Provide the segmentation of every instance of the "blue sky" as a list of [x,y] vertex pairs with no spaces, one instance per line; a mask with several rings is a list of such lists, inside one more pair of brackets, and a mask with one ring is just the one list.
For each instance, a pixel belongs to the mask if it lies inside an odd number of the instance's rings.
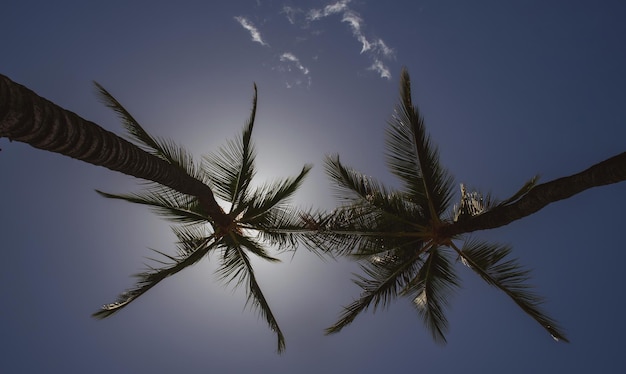
[[[316,165],[293,202],[304,207],[333,208],[333,192],[323,172],[323,155],[338,152],[346,164],[393,185],[384,161],[384,130],[397,99],[399,70],[405,65],[411,74],[415,98],[444,162],[458,181],[504,198],[537,173],[543,182],[577,172],[624,150],[626,135],[626,5],[620,1],[351,1],[138,1],[134,2],[22,1],[2,6],[0,72],[54,102],[118,134],[123,131],[114,114],[97,100],[92,80],[106,87],[153,134],[174,139],[199,157],[238,135],[249,113],[254,81],[260,89],[255,136],[261,180],[296,174],[305,162]],[[566,328],[571,344],[557,343],[503,295],[462,268],[463,288],[452,300],[447,347],[434,344],[408,299],[400,299],[386,310],[364,313],[338,335],[324,336],[323,331],[360,292],[349,280],[358,267],[346,260],[324,262],[302,248],[294,256],[284,255],[280,264],[257,263],[257,276],[287,338],[287,351],[276,356],[274,335],[245,305],[245,293],[219,283],[213,261],[206,261],[165,281],[118,314],[101,322],[89,315],[133,283],[131,275],[141,270],[151,249],[174,250],[174,239],[167,224],[142,207],[103,199],[93,191],[126,192],[140,188],[133,178],[2,139],[0,143],[2,250],[0,333],[2,344],[0,372],[151,373],[181,372],[368,373],[415,371],[430,373],[482,372],[486,373],[625,372],[622,337],[626,331],[623,315],[624,255],[622,235],[626,202],[623,183],[593,190],[549,206],[531,217],[475,237],[512,244],[516,256],[533,271],[533,282],[547,301],[544,308]]]

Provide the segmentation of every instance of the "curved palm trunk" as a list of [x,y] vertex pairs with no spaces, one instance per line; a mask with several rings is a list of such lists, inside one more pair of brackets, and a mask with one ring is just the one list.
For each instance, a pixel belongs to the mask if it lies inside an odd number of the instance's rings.
[[626,151],[592,166],[582,172],[541,184],[533,188],[519,200],[512,204],[499,207],[461,222],[457,222],[440,228],[440,235],[445,237],[503,226],[534,213],[551,203],[568,198],[590,188],[616,183],[626,180]]
[[231,220],[218,205],[210,188],[200,181],[190,176],[180,169],[148,153],[131,143],[87,120],[39,96],[27,88],[12,81],[4,75],[0,75],[0,136],[26,143],[36,148],[65,155],[86,162],[139,178],[152,181],[174,189],[182,193],[198,197],[210,216],[218,227],[229,227]]

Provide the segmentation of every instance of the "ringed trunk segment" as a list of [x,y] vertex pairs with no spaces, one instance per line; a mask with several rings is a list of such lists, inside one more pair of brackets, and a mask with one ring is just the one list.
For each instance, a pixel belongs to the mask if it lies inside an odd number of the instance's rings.
[[461,222],[455,222],[439,228],[439,235],[451,238],[464,233],[495,228],[505,225],[534,213],[551,203],[565,199],[591,188],[626,181],[626,152],[624,152],[594,165],[579,173],[557,179],[534,187],[524,196],[512,204],[498,207]]
[[113,133],[41,97],[29,89],[14,82],[4,75],[0,75],[0,137],[6,137],[13,141],[23,142],[40,149],[61,154],[95,165],[102,166],[121,173],[161,184],[185,194],[198,197],[210,216],[218,227],[228,227],[231,220],[217,203],[211,189],[200,181],[188,175],[182,170],[144,151],[138,147]]

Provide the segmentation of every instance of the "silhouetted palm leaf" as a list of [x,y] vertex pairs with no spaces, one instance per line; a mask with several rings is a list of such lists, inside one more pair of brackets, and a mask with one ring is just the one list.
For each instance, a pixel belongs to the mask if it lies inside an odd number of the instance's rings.
[[541,311],[540,306],[544,299],[532,292],[532,287],[527,284],[530,272],[522,268],[515,259],[505,259],[511,252],[511,247],[494,244],[490,244],[473,240],[465,241],[463,248],[458,252],[464,262],[488,283],[493,286],[498,288],[507,294],[520,308],[534,319],[550,333],[553,338],[567,342],[568,340],[556,322]]
[[126,109],[102,86],[98,83],[94,82],[97,88],[98,94],[105,105],[115,111],[120,118],[131,139],[135,141],[142,149],[182,169],[189,175],[201,181],[205,182],[200,170],[194,165],[193,158],[187,151],[170,140],[154,137],[147,133],[144,129]]
[[305,239],[313,230],[304,225],[295,211],[286,204],[301,184],[312,166],[306,164],[296,177],[288,178],[265,184],[251,192],[250,186],[255,173],[254,163],[255,153],[251,138],[255,118],[257,98],[255,85],[252,111],[241,138],[230,141],[215,153],[204,158],[201,169],[196,167],[189,153],[168,140],[159,140],[149,135],[111,95],[98,85],[105,102],[119,114],[132,138],[153,154],[179,167],[197,180],[210,185],[218,197],[230,204],[229,211],[230,223],[216,225],[195,196],[188,196],[161,185],[152,184],[143,192],[123,195],[98,192],[102,196],[146,205],[167,218],[186,225],[173,228],[178,238],[178,255],[172,256],[157,251],[168,260],[153,260],[164,267],[150,269],[138,275],[139,279],[135,287],[122,294],[115,303],[106,305],[93,316],[104,318],[124,307],[165,278],[193,264],[210,251],[221,249],[220,264],[217,271],[221,278],[236,285],[245,284],[248,302],[262,316],[277,335],[278,351],[282,352],[285,346],[284,337],[255,277],[248,255],[250,253],[271,262],[280,261],[270,255],[261,243],[272,246],[277,245],[279,251],[294,248],[298,239]]
[[256,84],[253,102],[253,106],[249,120],[243,131],[242,138],[234,140],[228,141],[226,146],[220,148],[217,153],[213,153],[204,157],[203,168],[210,177],[211,185],[217,196],[230,204],[230,212],[233,212],[238,203],[246,198],[249,185],[255,174],[254,162],[255,152],[253,144],[251,142],[251,137],[256,113],[257,95]]
[[347,306],[336,323],[325,330],[327,334],[336,333],[340,331],[346,326],[353,322],[357,315],[371,306],[375,312],[379,304],[384,307],[400,293],[415,276],[421,265],[421,261],[419,256],[402,256],[402,257],[390,255],[361,265],[362,270],[368,277],[357,275],[356,284],[361,287],[363,291],[359,299]]
[[311,169],[312,165],[305,165],[301,170],[300,174],[293,178],[288,178],[264,184],[251,194],[248,201],[244,201],[245,211],[243,208],[242,217],[239,222],[253,224],[262,222],[264,218],[272,209],[279,208],[286,204],[300,186],[303,180]]
[[412,104],[410,81],[407,70],[403,70],[401,77],[400,102],[387,130],[387,160],[390,170],[402,181],[402,188],[398,191],[388,188],[373,178],[359,173],[343,165],[337,155],[326,158],[326,171],[332,181],[343,205],[330,212],[302,213],[301,217],[306,226],[317,231],[319,235],[312,237],[307,245],[314,245],[333,255],[350,256],[362,261],[363,275],[358,275],[355,281],[363,290],[361,297],[345,308],[338,321],[328,329],[328,333],[337,332],[354,320],[358,314],[373,304],[374,310],[380,302],[384,305],[398,296],[411,296],[434,340],[444,343],[448,324],[445,312],[449,296],[460,285],[450,261],[448,247],[458,251],[461,258],[491,284],[505,291],[523,310],[534,318],[556,338],[567,341],[556,325],[538,309],[540,299],[530,292],[524,282],[528,274],[511,261],[500,261],[509,252],[497,246],[481,244],[463,251],[458,250],[453,241],[463,239],[460,234],[446,234],[446,230],[456,224],[462,224],[488,211],[514,203],[528,194],[536,183],[536,177],[530,180],[510,198],[500,202],[474,191],[468,192],[462,184],[460,204],[450,209],[452,190],[452,178],[440,164],[438,152],[426,132],[423,119],[417,107]]
[[[218,273],[222,278],[228,282],[234,281],[236,285],[245,284],[247,295],[247,304],[249,303],[253,309],[257,310],[270,326],[271,330],[277,334],[277,349],[279,353],[284,351],[285,345],[284,335],[280,329],[271,309],[257,282],[251,263],[244,249],[244,247],[254,253],[261,248],[246,247],[246,242],[243,237],[231,234],[231,235],[223,238],[227,247],[223,251],[223,261]],[[263,258],[270,259],[269,255]]]
[[133,203],[150,206],[156,213],[170,220],[181,223],[206,223],[210,218],[202,214],[197,203],[197,199],[194,197],[178,193],[174,191],[164,189],[158,192],[152,191],[147,191],[128,194],[111,194],[96,190],[96,192],[102,196],[107,198],[124,200]]
[[459,287],[459,283],[453,267],[446,254],[442,248],[433,247],[428,252],[426,260],[420,269],[417,275],[410,283],[404,291],[404,294],[412,296],[414,305],[423,319],[426,326],[430,330],[435,341],[446,343],[445,333],[448,328],[448,322],[445,313],[445,308],[448,304],[449,299],[452,292]]
[[150,267],[145,271],[136,275],[139,279],[135,287],[122,293],[115,302],[103,305],[99,311],[93,314],[94,317],[100,318],[104,318],[109,316],[120,310],[152,288],[161,281],[196,263],[210,251],[216,247],[219,242],[218,242],[213,235],[197,241],[194,248],[176,256],[170,256],[158,251],[154,251],[164,256],[172,262],[168,264],[160,261],[159,262],[168,265],[161,268],[156,268]]
[[396,110],[396,115],[392,118],[388,132],[387,145],[388,149],[387,158],[391,171],[403,181],[408,197],[421,206],[428,218],[437,219],[448,208],[452,192],[452,179],[439,162],[438,152],[435,146],[431,144],[429,136],[426,132],[423,119],[417,107],[412,103],[410,81],[407,70],[403,69],[401,75],[400,103]]

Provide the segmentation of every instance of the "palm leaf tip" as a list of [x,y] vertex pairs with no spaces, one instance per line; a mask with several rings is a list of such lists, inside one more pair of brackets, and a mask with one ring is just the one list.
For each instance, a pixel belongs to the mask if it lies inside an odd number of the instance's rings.
[[424,120],[418,107],[412,102],[410,77],[407,70],[403,69],[401,76],[400,89],[400,99],[387,132],[387,161],[391,171],[402,180],[404,188],[411,198],[422,207],[429,219],[437,219],[447,208],[452,195],[452,177],[439,161],[439,153],[437,148],[431,141],[425,127]]
[[449,298],[460,286],[459,280],[457,276],[447,253],[441,249],[436,247],[430,249],[428,257],[423,264],[415,278],[411,280],[403,292],[404,295],[411,294],[414,296],[413,303],[429,331],[430,331],[435,342],[446,345],[447,341],[445,335],[448,329],[449,324],[445,314]]
[[115,303],[106,304],[102,305],[101,309],[91,315],[93,317],[97,319],[104,319],[112,315],[118,311],[126,305],[128,303],[120,302],[113,302]]
[[245,283],[247,294],[246,306],[257,311],[260,316],[265,320],[272,331],[276,334],[277,340],[277,352],[282,353],[285,348],[285,338],[271,309],[268,302],[261,289],[258,283],[248,256],[241,245],[237,242],[241,237],[235,238],[231,236],[224,238],[226,246],[223,253],[222,263],[218,272],[220,278],[228,283],[234,281],[237,286]]
[[511,247],[471,240],[465,243],[462,250],[453,247],[465,263],[489,284],[499,289],[509,296],[523,311],[538,323],[557,341],[569,342],[565,334],[554,319],[545,314],[542,310],[541,305],[545,300],[533,292],[531,287],[527,282],[529,278],[530,272],[519,265],[515,259],[506,259],[511,251]]

